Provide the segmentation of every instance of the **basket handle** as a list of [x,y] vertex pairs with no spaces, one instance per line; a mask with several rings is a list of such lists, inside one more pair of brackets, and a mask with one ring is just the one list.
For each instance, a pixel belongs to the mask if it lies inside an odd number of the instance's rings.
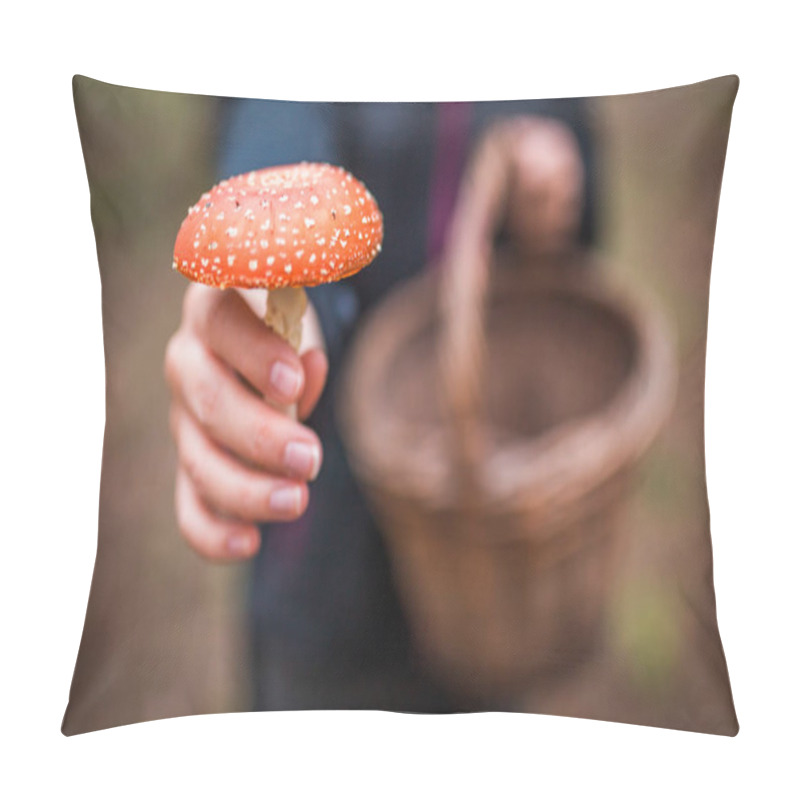
[[[577,139],[562,123],[528,116],[512,117],[495,124],[483,138],[470,161],[460,187],[451,225],[444,246],[439,300],[442,325],[439,343],[439,366],[441,403],[451,439],[449,450],[453,457],[459,488],[466,502],[481,495],[481,466],[486,447],[481,385],[486,372],[485,310],[494,236],[508,207],[508,193],[514,179],[515,160],[531,142],[544,142],[560,154],[560,166],[575,166],[571,173],[583,185],[582,166],[571,161],[578,154]],[[551,258],[567,251],[572,245],[570,227],[565,226],[561,238],[549,243]]]
[[485,371],[486,349],[485,326],[485,309],[494,234],[498,226],[510,170],[502,128],[497,134],[485,137],[469,164],[459,190],[458,199],[446,240],[440,265],[439,306],[442,323],[438,343],[440,404],[446,424],[458,491],[464,503],[477,502],[482,493],[481,464],[486,448],[481,385]]

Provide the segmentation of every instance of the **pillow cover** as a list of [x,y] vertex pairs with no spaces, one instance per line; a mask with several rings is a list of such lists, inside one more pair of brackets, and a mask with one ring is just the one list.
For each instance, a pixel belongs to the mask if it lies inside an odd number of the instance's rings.
[[[647,93],[599,98],[474,103],[301,103],[204,97],[131,89],[76,76],[73,85],[102,280],[107,399],[97,558],[84,630],[63,727],[67,735],[171,716],[254,709],[373,709],[435,713],[499,710],[566,715],[734,736],[738,728],[715,612],[703,437],[703,389],[709,278],[718,199],[737,77]],[[180,323],[188,282],[170,269],[176,235],[187,210],[215,182],[233,175],[302,161],[338,163],[364,182],[381,205],[385,233],[383,251],[363,274],[309,291],[328,359],[327,381],[307,424],[322,445],[323,465],[309,485],[300,517],[261,522],[258,551],[205,551],[176,518],[176,472],[185,455],[170,437],[170,390],[163,376],[168,342]],[[214,504],[215,488],[201,487],[202,463],[192,476],[206,511],[223,527],[237,515]],[[240,467],[256,470],[245,458],[221,438],[214,444]],[[436,299],[450,287],[459,312],[455,323]],[[459,334],[479,342],[471,360],[460,361]],[[222,370],[237,366],[206,341]]]

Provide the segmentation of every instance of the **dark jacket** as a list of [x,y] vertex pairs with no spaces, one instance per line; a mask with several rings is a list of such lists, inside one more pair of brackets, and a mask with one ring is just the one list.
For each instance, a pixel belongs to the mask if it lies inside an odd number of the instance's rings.
[[[350,472],[335,422],[333,405],[342,358],[360,317],[395,285],[424,269],[428,258],[431,181],[437,149],[437,104],[358,103],[324,104],[231,100],[224,106],[220,159],[220,178],[272,165],[302,161],[326,161],[345,167],[369,187],[384,214],[384,248],[374,264],[347,281],[311,289],[309,295],[321,319],[331,364],[328,383],[319,404],[308,423],[319,435],[324,449],[323,469],[311,488],[309,509],[297,523],[265,525],[262,550],[254,562],[248,604],[256,707],[261,708],[391,708],[399,710],[441,711],[456,710],[446,693],[429,678],[415,656],[401,606],[394,589],[389,561],[378,529]],[[576,131],[587,167],[587,195],[592,196],[590,139],[580,101],[471,103],[466,138],[469,150],[489,123],[503,116],[530,113],[561,118]],[[587,202],[581,236],[586,241],[592,234],[591,202]]]

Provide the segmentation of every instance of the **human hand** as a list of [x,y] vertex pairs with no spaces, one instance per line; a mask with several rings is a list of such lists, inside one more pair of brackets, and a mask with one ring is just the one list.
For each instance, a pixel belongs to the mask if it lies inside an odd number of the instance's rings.
[[298,356],[290,346],[262,323],[254,310],[260,295],[232,290],[222,291],[194,283],[186,290],[180,327],[167,344],[164,369],[172,395],[169,424],[179,453],[174,503],[180,532],[198,553],[214,561],[231,561],[252,557],[260,547],[259,521],[294,520],[304,512],[308,502],[307,481],[315,479],[322,462],[322,446],[316,434],[278,409],[297,403],[298,419],[303,420],[310,414],[322,393],[329,364],[322,350],[315,346]]
[[575,135],[565,124],[553,119],[522,117],[509,121],[505,134],[510,164],[510,184],[507,195],[506,227],[521,252],[530,256],[552,254],[564,251],[574,242],[579,227],[584,194],[584,170],[579,148]]
[[[576,241],[584,199],[584,168],[577,138],[567,125],[554,119],[532,116],[506,118],[491,126],[472,155],[461,185],[442,260],[458,265],[470,260],[485,261],[490,258],[497,230],[504,227],[518,252],[526,258],[557,254],[570,248]],[[460,273],[468,271],[458,267]]]

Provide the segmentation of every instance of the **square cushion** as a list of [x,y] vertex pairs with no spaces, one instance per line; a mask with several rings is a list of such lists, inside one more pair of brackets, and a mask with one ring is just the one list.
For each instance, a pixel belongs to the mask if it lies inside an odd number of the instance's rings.
[[[371,709],[436,713],[500,710],[566,715],[734,736],[739,731],[716,618],[703,437],[703,397],[709,281],[718,200],[737,79],[735,75],[655,92],[594,98],[468,103],[298,103],[194,96],[126,88],[76,76],[73,85],[102,280],[107,399],[97,556],[87,615],[63,729],[68,735],[165,717],[256,709]],[[340,164],[367,185],[383,210],[384,245],[375,263],[353,278],[308,291],[325,339],[330,371],[320,402],[307,422],[324,445],[323,469],[309,487],[309,507],[297,521],[262,524],[259,553],[243,562],[220,564],[201,558],[180,535],[175,512],[176,449],[169,430],[171,392],[164,379],[165,351],[180,322],[188,281],[171,269],[176,235],[189,207],[215,183],[234,174],[303,161]],[[580,199],[564,252],[521,257],[511,218],[521,162],[509,158],[502,217],[492,231],[488,296],[511,312],[487,311],[486,347],[487,470],[473,504],[452,487],[460,446],[445,444],[449,411],[439,400],[433,334],[444,249],[480,147],[510,119],[551,120],[568,133],[579,170]],[[549,197],[532,211],[530,226],[546,225]],[[525,274],[517,289],[502,289],[515,269]],[[418,317],[417,340],[398,332]],[[435,474],[421,490],[407,476]]]

